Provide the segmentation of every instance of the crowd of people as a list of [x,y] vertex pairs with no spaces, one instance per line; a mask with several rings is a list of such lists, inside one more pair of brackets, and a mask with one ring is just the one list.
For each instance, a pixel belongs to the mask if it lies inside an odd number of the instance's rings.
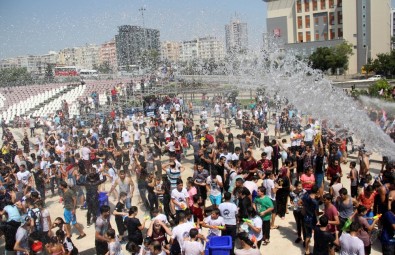
[[[37,130],[32,119],[30,138],[26,129],[19,145],[12,129],[2,124],[3,141],[0,160],[0,213],[2,217],[0,229],[4,236],[6,254],[34,254],[40,252],[51,254],[78,254],[78,249],[72,242],[72,227],[79,233],[76,239],[82,239],[87,236],[81,223],[77,221],[76,210],[86,210],[86,227],[95,226],[95,250],[98,255],[118,255],[122,253],[122,244],[130,254],[155,255],[173,254],[204,255],[206,243],[217,236],[230,236],[232,241],[230,254],[243,255],[263,254],[265,249],[270,249],[271,232],[279,228],[275,221],[292,211],[295,221],[296,239],[291,241],[300,244],[306,254],[333,254],[336,250],[343,254],[371,254],[371,244],[379,237],[383,255],[393,255],[395,247],[395,163],[387,157],[379,174],[374,175],[370,167],[369,152],[361,145],[358,149],[358,160],[349,162],[348,147],[352,140],[350,135],[338,135],[329,123],[299,116],[295,108],[287,104],[282,111],[269,115],[269,101],[261,97],[244,108],[232,101],[216,96],[197,113],[192,102],[166,96],[161,100],[154,100],[149,103],[156,112],[150,118],[139,112],[127,117],[115,110],[102,119],[98,117],[88,127],[83,127],[76,121],[57,115],[47,120],[41,130]],[[58,198],[64,208],[63,217],[51,218],[51,206],[46,203],[48,195]],[[342,182],[346,178],[350,179],[351,187],[345,187]],[[148,216],[139,217],[139,209],[145,211]],[[350,172],[343,171],[344,164],[349,164]],[[274,136],[269,135],[270,127],[274,127]],[[115,218],[115,226],[111,224],[110,217]],[[314,248],[309,246],[313,238]],[[187,169],[186,164],[193,166]]]

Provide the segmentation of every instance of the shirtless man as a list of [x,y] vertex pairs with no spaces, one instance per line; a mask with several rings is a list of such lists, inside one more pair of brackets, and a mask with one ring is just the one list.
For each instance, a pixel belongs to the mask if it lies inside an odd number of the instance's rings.
[[[370,153],[369,153],[363,148],[362,147],[359,151],[359,155],[360,165],[359,175],[360,179],[359,188],[363,189],[364,188],[365,180],[366,175],[369,173],[369,169],[370,165],[369,159]],[[362,192],[360,189],[360,193]]]
[[131,205],[131,199],[133,196],[134,188],[134,184],[133,180],[129,177],[127,177],[125,172],[126,171],[123,170],[119,171],[119,178],[116,179],[110,190],[108,194],[112,194],[110,193],[117,187],[115,186],[119,186],[119,190],[118,194],[122,193],[120,192],[124,192],[128,195],[126,200],[125,201],[125,205],[127,209],[130,209]]

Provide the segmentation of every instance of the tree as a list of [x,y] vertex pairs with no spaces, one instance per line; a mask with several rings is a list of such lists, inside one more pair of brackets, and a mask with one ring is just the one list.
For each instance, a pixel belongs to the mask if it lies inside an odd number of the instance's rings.
[[54,74],[53,69],[54,65],[49,63],[48,62],[46,67],[45,74],[45,80],[51,82],[54,80]]
[[309,58],[310,63],[313,69],[318,69],[324,72],[331,68],[333,59],[333,53],[331,49],[327,47],[319,47]]
[[330,69],[333,74],[338,68],[344,70],[348,70],[348,61],[349,57],[353,54],[352,51],[352,45],[346,42],[344,42],[331,48],[327,47],[320,47],[308,58],[313,69],[319,69],[324,72]]
[[28,84],[33,82],[33,79],[31,75],[27,70],[27,68],[18,68],[14,67],[12,68],[4,69],[0,70],[0,82],[1,86],[18,85],[23,85]]
[[384,79],[376,81],[374,84],[373,84],[369,86],[368,91],[369,91],[369,95],[373,97],[380,97],[391,98],[391,91],[392,87],[391,86],[388,82],[387,80],[382,80]]
[[373,62],[373,70],[378,74],[388,75],[393,74],[395,73],[395,50],[392,50],[391,53],[382,53],[377,55],[377,57]]

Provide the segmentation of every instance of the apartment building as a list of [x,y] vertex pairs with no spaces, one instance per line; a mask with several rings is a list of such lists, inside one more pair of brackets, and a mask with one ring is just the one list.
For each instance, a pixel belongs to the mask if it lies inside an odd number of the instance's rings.
[[361,68],[366,63],[369,58],[374,58],[380,53],[385,53],[390,51],[390,30],[391,23],[390,16],[391,4],[390,0],[282,0],[268,0],[267,23],[267,31],[282,39],[284,43],[284,48],[294,50],[305,56],[309,56],[319,47],[331,47],[340,44],[345,41],[353,45],[353,54],[349,60],[349,68],[348,72],[352,74],[361,72]]
[[99,50],[99,64],[102,64],[106,62],[109,63],[110,67],[113,71],[116,71],[117,69],[117,63],[116,46],[115,39],[113,39],[100,45]]
[[167,61],[171,63],[175,63],[179,61],[180,59],[180,44],[179,42],[165,41],[161,43],[161,56],[163,61]]
[[238,19],[235,19],[225,26],[226,52],[228,53],[244,51],[248,49],[248,38],[247,23],[243,22]]

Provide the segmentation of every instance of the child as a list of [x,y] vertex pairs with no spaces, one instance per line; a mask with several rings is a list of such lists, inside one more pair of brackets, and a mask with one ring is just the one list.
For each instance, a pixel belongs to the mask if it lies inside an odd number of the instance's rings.
[[215,236],[221,236],[221,230],[225,229],[225,225],[223,217],[220,216],[220,211],[216,208],[212,210],[211,215],[204,219],[203,223],[202,221],[202,226],[208,228],[209,228],[209,230],[208,237]]
[[128,215],[125,211],[125,201],[127,197],[127,195],[125,192],[121,192],[120,194],[119,201],[116,205],[113,212],[113,215],[115,215],[115,220],[119,234],[119,237],[122,241],[124,237],[125,227],[123,223],[123,217]]
[[151,254],[154,255],[166,255],[166,252],[162,249],[162,245],[157,241],[154,241],[151,245]]
[[110,241],[108,243],[108,250],[109,250],[107,254],[110,255],[120,255],[121,253],[121,245],[118,239],[118,238],[115,237],[115,230],[113,229],[108,229],[106,234]]

